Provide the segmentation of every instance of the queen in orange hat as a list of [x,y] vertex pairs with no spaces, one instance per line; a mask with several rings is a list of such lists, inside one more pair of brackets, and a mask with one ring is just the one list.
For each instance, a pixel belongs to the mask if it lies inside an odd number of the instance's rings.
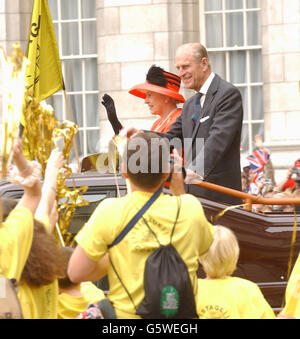
[[148,71],[145,83],[139,84],[132,87],[129,91],[129,93],[145,100],[145,104],[147,104],[151,113],[151,114],[160,116],[159,117],[152,126],[151,131],[162,132],[167,132],[183,110],[177,107],[177,103],[184,103],[185,101],[184,97],[179,92],[181,83],[181,79],[176,75],[172,73],[164,71],[162,68],[155,65],[152,65]]
[[[172,73],[164,71],[164,69],[153,64],[147,72],[145,83],[139,84],[132,87],[129,91],[129,93],[140,98],[144,99],[150,110],[151,114],[159,116],[152,126],[150,131],[160,132],[168,132],[171,126],[181,114],[182,109],[177,107],[177,103],[184,103],[185,101],[184,97],[179,92],[181,83],[181,79],[176,75]],[[114,130],[115,134],[118,134],[122,126],[117,117],[113,99],[109,96],[106,93],[103,98],[102,104],[106,107],[108,118]]]

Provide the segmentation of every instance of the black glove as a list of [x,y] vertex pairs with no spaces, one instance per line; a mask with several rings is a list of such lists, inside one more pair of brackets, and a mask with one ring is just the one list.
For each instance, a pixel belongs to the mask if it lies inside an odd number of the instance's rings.
[[108,120],[109,120],[111,124],[114,131],[115,135],[118,135],[120,130],[123,128],[117,116],[116,110],[115,108],[114,101],[108,94],[104,94],[104,95],[102,98],[102,103],[106,109],[107,113]]

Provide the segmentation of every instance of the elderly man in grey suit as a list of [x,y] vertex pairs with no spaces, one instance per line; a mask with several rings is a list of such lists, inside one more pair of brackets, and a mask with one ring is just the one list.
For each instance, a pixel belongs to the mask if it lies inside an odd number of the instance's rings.
[[[202,174],[188,163],[186,165],[202,176],[205,181],[241,191],[240,143],[243,115],[242,98],[238,89],[215,74],[211,70],[207,52],[204,46],[198,43],[191,43],[180,46],[176,52],[175,64],[179,75],[186,87],[197,92],[194,96],[185,102],[181,116],[176,121],[166,135],[170,139],[176,137],[182,140],[192,139],[190,150],[185,148],[185,158],[191,151],[193,160],[197,157],[203,159]],[[237,204],[241,201],[233,197],[189,184],[188,191],[199,196],[231,204]],[[196,140],[200,138],[205,146],[199,150],[195,150]],[[192,171],[188,175],[193,176]]]

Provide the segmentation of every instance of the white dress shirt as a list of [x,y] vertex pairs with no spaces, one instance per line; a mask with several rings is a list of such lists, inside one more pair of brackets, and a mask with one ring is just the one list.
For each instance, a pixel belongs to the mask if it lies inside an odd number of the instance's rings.
[[215,73],[211,72],[211,73],[205,82],[202,87],[201,87],[199,92],[203,94],[202,95],[200,99],[200,102],[201,108],[203,107],[207,92],[215,75]]

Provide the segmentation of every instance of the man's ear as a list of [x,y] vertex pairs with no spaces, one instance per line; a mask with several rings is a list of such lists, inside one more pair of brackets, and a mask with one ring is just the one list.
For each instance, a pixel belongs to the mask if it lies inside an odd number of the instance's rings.
[[209,68],[209,62],[208,58],[204,57],[201,59],[202,68],[203,67],[205,69]]

